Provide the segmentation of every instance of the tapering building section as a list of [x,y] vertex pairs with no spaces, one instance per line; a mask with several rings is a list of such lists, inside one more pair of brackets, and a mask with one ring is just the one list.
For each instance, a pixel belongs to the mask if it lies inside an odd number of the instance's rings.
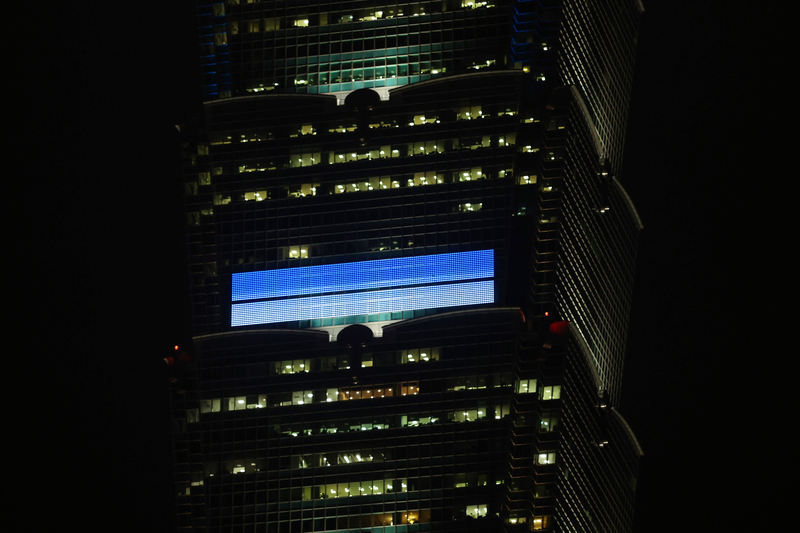
[[218,532],[425,531],[631,531],[640,448],[618,409],[640,218],[616,176],[621,161],[641,4],[636,0],[446,0],[425,2],[230,0],[198,7],[204,98],[202,117],[185,128],[185,180],[194,328],[192,354],[175,365],[174,421],[179,528]]

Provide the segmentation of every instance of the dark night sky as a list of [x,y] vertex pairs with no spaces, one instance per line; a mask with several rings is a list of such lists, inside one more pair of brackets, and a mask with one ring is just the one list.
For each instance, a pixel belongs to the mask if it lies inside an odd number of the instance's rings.
[[[12,67],[19,70],[19,93],[5,102],[12,114],[24,112],[13,151],[21,161],[9,198],[21,212],[11,232],[25,243],[14,256],[16,286],[28,287],[10,335],[22,335],[33,354],[8,357],[28,370],[7,372],[13,379],[12,444],[22,452],[11,468],[21,472],[8,484],[25,531],[44,531],[76,522],[85,531],[143,531],[172,532],[172,479],[166,375],[159,362],[175,342],[186,337],[189,325],[182,202],[174,124],[193,112],[196,91],[193,1],[159,2],[148,0],[134,4],[31,5],[26,20],[38,22],[13,46]],[[788,1],[645,1],[625,165],[620,175],[643,220],[622,411],[645,449],[637,508],[637,533],[717,530],[778,525],[791,506],[783,486],[797,462],[787,436],[796,424],[789,415],[788,364],[798,353],[785,345],[797,290],[788,280],[790,204],[798,189],[786,159],[797,130],[791,67]]]

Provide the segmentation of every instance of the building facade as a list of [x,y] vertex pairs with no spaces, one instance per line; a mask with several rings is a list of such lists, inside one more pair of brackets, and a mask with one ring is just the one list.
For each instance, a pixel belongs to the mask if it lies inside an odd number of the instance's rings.
[[621,160],[640,4],[637,0],[355,2],[230,0],[198,7],[204,100],[202,118],[183,130],[194,340],[190,355],[174,366],[174,420],[179,527],[209,531],[630,531],[640,448],[618,410],[639,218],[616,176]]

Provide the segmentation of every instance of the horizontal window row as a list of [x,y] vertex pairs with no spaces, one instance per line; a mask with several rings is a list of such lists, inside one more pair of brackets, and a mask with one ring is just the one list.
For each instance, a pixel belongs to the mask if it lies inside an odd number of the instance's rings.
[[200,400],[200,413],[222,412],[280,406],[326,403],[338,401],[412,395],[416,395],[420,392],[418,382],[401,382],[390,386],[378,385],[340,389],[334,388],[307,390],[279,393]]
[[302,488],[302,500],[306,500],[375,495],[398,493],[404,493],[409,491],[409,485],[406,478],[399,479],[385,479],[366,481],[358,481],[346,483],[338,483],[322,485],[308,486]]
[[509,524],[530,524],[529,528],[532,530],[541,530],[550,529],[553,523],[552,516],[548,515],[541,516],[529,517],[527,512],[517,511],[511,511],[505,521]]
[[[435,59],[431,58],[449,54],[433,53],[419,56],[391,57],[362,61],[351,61],[352,67],[348,66],[348,62],[336,63],[316,63],[305,66],[267,69],[271,77],[266,78],[259,76],[256,80],[244,79],[239,82],[248,86],[244,90],[244,94],[253,94],[278,92],[287,87],[309,89],[301,92],[321,93],[358,88],[392,87],[405,85],[410,82],[423,81],[440,77],[447,73],[464,73],[494,67],[498,62],[494,59],[482,57],[466,65],[452,59]],[[351,84],[349,89],[344,89],[341,84]],[[373,66],[356,67],[359,63]],[[357,55],[355,54],[332,54],[336,55]],[[416,61],[420,57],[428,60]],[[261,74],[260,68],[254,75]]]
[[[275,17],[240,21],[231,21],[229,27],[232,34],[243,33],[270,32],[293,27],[298,28],[373,21],[384,19],[392,19],[400,17],[412,17],[452,11],[460,8],[464,9],[487,8],[494,7],[494,0],[445,0],[445,1],[410,3],[405,6],[401,5],[376,8],[372,7],[346,12],[331,12],[304,14],[288,17]],[[225,16],[224,4],[216,4],[213,12],[215,16]],[[236,5],[240,3],[258,3],[245,0],[228,0],[228,4]]]
[[[515,392],[518,393],[524,394],[537,392],[537,379],[524,379],[515,381]],[[543,400],[549,400],[560,399],[561,395],[561,385],[553,385],[551,386],[544,386],[539,389],[540,394],[539,397]]]
[[387,449],[380,452],[376,451],[343,452],[339,453],[321,453],[291,456],[291,469],[297,469],[352,464],[366,462],[375,463],[393,459],[393,449]]
[[[297,76],[291,81],[296,86],[313,86],[378,80],[401,79],[411,76],[428,75],[440,75],[447,72],[448,68],[439,62],[431,62],[411,63],[402,65],[361,69],[343,70],[336,70]],[[246,90],[248,92],[257,93],[270,88],[261,86]]]
[[[209,145],[223,145],[237,143],[267,141],[282,138],[296,138],[307,135],[317,135],[321,131],[331,133],[343,133],[352,132],[357,129],[357,124],[348,122],[330,123],[326,124],[316,124],[308,123],[279,126],[274,130],[265,130],[236,133],[223,132],[210,134],[210,144],[201,143],[197,145],[197,155],[209,155]],[[442,111],[420,114],[409,115],[405,118],[386,117],[386,119],[375,117],[368,125],[369,129],[394,128],[405,126],[418,126],[456,121],[482,119],[494,117],[517,116],[516,110],[500,106],[493,105],[490,110],[481,105],[471,105]],[[525,118],[521,123],[531,123],[536,122],[535,118]]]
[[[480,166],[471,168],[449,171],[435,171],[419,172],[409,176],[380,176],[344,181],[331,181],[323,184],[316,182],[284,186],[278,186],[236,193],[215,193],[213,199],[215,205],[227,205],[235,203],[307,197],[391,189],[416,187],[512,177],[514,172],[510,169],[503,169],[486,172]],[[516,183],[523,185],[536,183],[536,175],[520,175]],[[450,212],[463,211],[459,204],[452,204]],[[190,194],[196,194],[196,187],[186,189]],[[202,214],[213,214],[213,210]]]
[[[431,522],[431,510],[426,509],[384,513],[379,513],[355,515],[342,515],[304,519],[302,522],[292,520],[291,524],[297,524],[293,530],[300,531],[328,531],[339,530],[370,531],[374,528],[411,524],[427,523]],[[289,525],[290,521],[281,522],[281,524]]]
[[[338,356],[321,358],[295,359],[270,363],[270,375],[287,374],[293,374],[344,369],[350,369],[349,356]],[[362,355],[362,368],[421,362],[436,361],[440,360],[441,347],[437,347],[400,350],[386,353],[368,353]]]
[[[276,164],[274,168],[294,168],[310,166],[385,159],[445,153],[456,151],[471,150],[482,148],[499,148],[516,145],[516,133],[508,133],[503,135],[489,135],[422,141],[410,143],[380,146],[370,150],[323,152],[292,152],[288,162],[282,165]],[[274,169],[245,164],[238,167],[238,173],[269,170]],[[524,151],[537,151],[531,146],[520,148]]]
[[270,426],[270,434],[274,436],[280,435],[292,437],[308,436],[346,432],[366,431],[423,426],[447,422],[470,422],[488,419],[501,419],[510,413],[509,404],[489,406],[480,405],[473,409],[466,410],[462,409],[427,415],[400,415],[394,416],[372,417],[307,424],[301,423],[276,425]]

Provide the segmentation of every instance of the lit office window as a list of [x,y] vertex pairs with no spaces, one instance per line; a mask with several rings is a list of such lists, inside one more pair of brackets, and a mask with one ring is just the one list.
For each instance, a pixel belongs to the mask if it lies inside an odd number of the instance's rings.
[[535,459],[535,464],[540,465],[547,465],[555,463],[556,456],[556,452],[544,452],[536,454]]
[[548,386],[542,387],[542,394],[541,399],[543,400],[560,399],[561,387],[559,384],[554,386]]
[[458,205],[458,211],[467,212],[478,211],[482,209],[482,203],[466,203]]
[[525,379],[521,380],[517,380],[515,383],[515,392],[520,393],[532,393],[536,392],[537,388],[537,383],[536,379]]
[[520,511],[510,511],[506,521],[509,524],[523,524],[527,523],[528,519],[527,513]]
[[284,247],[280,249],[281,255],[280,259],[304,259],[310,257],[310,246],[300,245],[296,245],[294,246]]
[[434,361],[438,361],[440,354],[440,347],[434,347],[432,348],[427,348],[403,350],[400,353],[400,360],[401,364]]
[[253,191],[244,193],[243,197],[245,201],[262,201],[268,199],[269,197],[266,190],[261,190],[259,191]]
[[290,360],[277,362],[273,363],[273,374],[291,374],[302,373],[311,371],[311,359],[297,359],[295,360]]
[[488,514],[488,505],[484,503],[480,504],[467,505],[466,510],[466,516],[473,518],[485,518]]

